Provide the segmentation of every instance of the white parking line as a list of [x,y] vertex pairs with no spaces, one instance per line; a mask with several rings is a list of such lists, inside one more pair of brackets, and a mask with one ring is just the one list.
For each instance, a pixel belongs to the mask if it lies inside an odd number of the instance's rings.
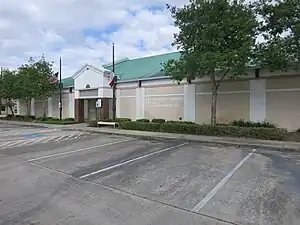
[[59,136],[53,136],[51,137],[52,136],[48,137],[49,138],[45,140],[41,143],[46,143],[58,137]]
[[11,147],[15,145],[16,144],[21,143],[25,140],[16,140],[18,141],[14,141],[9,144],[5,145],[5,147]]
[[35,139],[31,139],[29,140],[23,140],[23,143],[22,141],[19,145],[19,142],[16,146],[15,144],[14,147],[20,147],[24,145],[27,145],[32,142],[36,140]]
[[238,170],[253,154],[254,152],[255,154],[256,149],[252,149],[254,150],[245,157],[229,172],[214,188],[192,209],[192,211],[197,213],[213,198],[216,194],[225,184]]
[[135,138],[131,138],[133,139],[128,139],[116,142],[109,143],[101,145],[94,146],[81,149],[79,149],[71,151],[59,153],[45,156],[40,157],[27,160],[29,162],[30,162],[43,159],[59,156],[73,153],[84,151],[90,150],[91,149],[104,147],[116,144],[123,143],[128,141],[135,140]]
[[42,141],[47,138],[49,137],[44,137],[37,139],[30,143],[32,144],[36,144]]
[[64,136],[60,136],[59,138],[54,141],[57,142],[61,139],[65,137]]
[[124,162],[113,165],[97,171],[90,173],[87,174],[80,177],[80,178],[84,178],[107,171],[121,166],[138,160],[151,156],[157,154],[167,151],[168,151],[175,148],[183,146],[189,143],[187,142],[182,144],[181,144],[164,149],[154,152],[148,154],[135,158],[132,159]]
[[69,135],[64,139],[67,140],[68,140],[72,138],[76,133],[74,133]]

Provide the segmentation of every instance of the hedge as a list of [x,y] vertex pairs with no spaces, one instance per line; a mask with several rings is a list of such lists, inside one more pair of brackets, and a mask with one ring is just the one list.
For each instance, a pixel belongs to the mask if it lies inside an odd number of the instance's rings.
[[133,130],[150,131],[158,132],[160,131],[161,123],[145,122],[129,121],[127,122],[120,122],[119,124],[119,128],[129,130]]
[[157,123],[165,123],[165,119],[161,119],[157,118],[158,119],[152,119],[152,121],[150,122]]
[[175,121],[171,120],[166,122],[167,123],[174,123],[178,124],[176,123],[185,124],[196,124],[194,122],[190,121],[181,121],[183,120]]
[[210,125],[204,124],[202,125],[189,123],[189,124],[181,122],[182,123],[168,122],[164,123],[142,122],[131,121],[129,122],[121,122],[118,127],[122,129],[132,130],[151,131],[171,133],[176,133],[197,135],[216,136],[221,136],[238,137],[259,139],[270,140],[287,140],[287,130],[285,129],[274,128],[254,127],[242,127],[234,126],[226,125],[228,126],[214,125]]
[[150,120],[145,118],[141,119],[137,119],[136,122],[150,122]]
[[239,120],[235,120],[230,123],[230,125],[234,126],[243,127],[260,127],[271,128],[275,128],[277,127],[276,124],[271,123],[266,121],[260,122],[244,121],[246,120],[241,119]]
[[114,120],[109,118],[107,119],[103,119],[99,121],[106,122],[120,122],[131,121],[131,119],[129,118],[117,118]]

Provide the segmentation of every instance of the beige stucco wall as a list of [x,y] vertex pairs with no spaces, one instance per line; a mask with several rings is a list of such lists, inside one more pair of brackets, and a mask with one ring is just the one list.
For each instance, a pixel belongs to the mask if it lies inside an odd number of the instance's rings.
[[284,78],[270,79],[266,79],[266,90],[283,89],[292,89],[299,88],[300,90],[300,76],[298,77]]
[[164,95],[179,94],[183,94],[184,88],[184,86],[182,85],[177,85],[175,86],[156,87],[146,87],[145,91],[145,95],[147,96],[152,95]]
[[119,94],[121,95],[117,98],[119,98],[120,110],[120,117],[123,118],[130,118],[133,120],[137,119],[136,118],[136,89],[134,88],[126,88],[124,89],[119,89]]
[[145,118],[153,119],[154,118],[160,118],[168,120],[179,120],[179,118],[183,118],[184,116],[183,101],[184,97],[182,96],[156,96],[158,97],[152,96],[154,97],[145,97]]
[[300,97],[300,77],[295,78],[283,79],[270,79],[266,80],[266,118],[267,120],[275,123],[281,127],[287,128],[287,129],[292,131],[300,128],[300,105],[299,101]]
[[[68,118],[69,116],[69,93],[63,93],[62,96],[62,118]],[[55,118],[59,118],[59,95],[54,95],[52,98],[52,117]]]
[[136,118],[136,98],[134,97],[123,97],[125,98],[120,98],[120,117],[123,118],[131,118],[133,120],[137,119]]
[[[250,87],[250,85],[249,81],[235,81],[233,82],[225,81],[221,83],[218,90],[220,92],[226,92],[249,91]],[[210,82],[208,82],[206,83],[197,84],[196,86],[196,93],[211,93],[212,87]]]
[[[240,81],[236,82],[225,82],[221,83],[218,93],[217,104],[217,123],[228,123],[233,120],[242,119],[249,120],[250,118],[249,107],[250,109],[250,102],[249,81]],[[211,103],[212,99],[211,90],[211,83],[206,83],[202,84],[196,84],[196,123],[209,123],[211,115]]]
[[184,89],[182,84],[181,86],[175,85],[177,86],[154,87],[150,87],[145,89],[145,110],[144,112],[145,118],[153,119],[154,118],[162,118],[168,120],[177,120],[184,117],[184,98],[183,94]]
[[[34,102],[35,112],[35,117],[38,118],[43,116],[43,101],[39,100],[35,100]],[[47,107],[48,109],[47,103],[47,101],[45,105],[46,109],[46,113],[47,111]]]
[[130,88],[132,89],[120,89],[120,93],[119,91],[121,97],[135,96],[136,94],[136,89]]

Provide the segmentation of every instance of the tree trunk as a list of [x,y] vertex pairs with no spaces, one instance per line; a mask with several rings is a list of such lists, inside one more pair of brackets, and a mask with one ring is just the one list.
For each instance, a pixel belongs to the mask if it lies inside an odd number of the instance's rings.
[[213,87],[212,91],[212,95],[211,110],[211,123],[212,125],[216,125],[216,120],[217,104],[217,94],[218,96],[217,88],[215,87]]
[[12,117],[16,116],[14,115],[14,111],[12,105],[10,103],[8,106],[12,114]]

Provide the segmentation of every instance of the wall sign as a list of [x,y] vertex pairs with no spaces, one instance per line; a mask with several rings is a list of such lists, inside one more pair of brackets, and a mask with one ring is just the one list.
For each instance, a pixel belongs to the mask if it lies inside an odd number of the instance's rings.
[[101,108],[102,107],[101,100],[102,99],[97,99],[96,104],[96,108]]

